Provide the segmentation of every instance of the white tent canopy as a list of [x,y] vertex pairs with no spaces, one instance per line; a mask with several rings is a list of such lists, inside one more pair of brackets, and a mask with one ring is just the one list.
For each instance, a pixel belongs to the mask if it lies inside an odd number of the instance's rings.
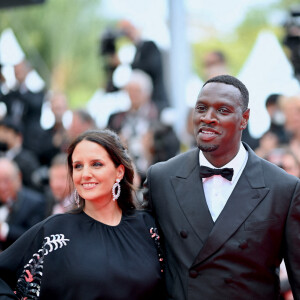
[[265,101],[268,96],[273,93],[282,94],[288,96],[300,93],[300,89],[299,82],[294,78],[293,69],[276,37],[273,33],[266,31],[262,31],[259,35],[253,48],[241,71],[237,77],[247,86],[250,95],[249,106],[251,111],[249,125],[249,131],[252,136],[258,138],[269,128],[270,123],[270,119],[265,106]]

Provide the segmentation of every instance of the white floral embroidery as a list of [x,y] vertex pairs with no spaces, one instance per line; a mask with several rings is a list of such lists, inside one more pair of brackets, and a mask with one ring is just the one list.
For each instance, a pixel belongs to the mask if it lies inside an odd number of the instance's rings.
[[44,257],[50,253],[64,246],[67,246],[67,242],[71,240],[65,238],[64,234],[54,234],[49,237],[45,237],[42,247],[35,253],[29,261],[24,267],[22,274],[18,280],[15,293],[20,300],[24,299],[31,300],[38,300],[40,295],[40,291],[41,281],[43,274],[43,269]]

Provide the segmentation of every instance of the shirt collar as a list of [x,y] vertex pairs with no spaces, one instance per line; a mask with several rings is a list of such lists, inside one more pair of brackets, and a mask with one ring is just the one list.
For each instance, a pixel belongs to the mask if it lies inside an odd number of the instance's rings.
[[[242,143],[240,143],[240,147],[238,152],[236,156],[230,161],[225,165],[221,168],[233,168],[234,171],[232,181],[233,183],[239,174],[241,170],[245,165],[248,157],[248,153]],[[200,149],[199,156],[199,164],[205,166],[212,168],[217,168],[211,164],[205,157],[202,151]]]

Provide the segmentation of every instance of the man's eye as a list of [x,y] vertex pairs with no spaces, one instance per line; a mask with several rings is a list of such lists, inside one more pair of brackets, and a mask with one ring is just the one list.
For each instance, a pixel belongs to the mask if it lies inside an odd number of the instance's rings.
[[226,108],[220,108],[218,111],[221,113],[229,113],[230,111]]
[[206,110],[205,106],[197,106],[196,109],[197,111],[202,112]]

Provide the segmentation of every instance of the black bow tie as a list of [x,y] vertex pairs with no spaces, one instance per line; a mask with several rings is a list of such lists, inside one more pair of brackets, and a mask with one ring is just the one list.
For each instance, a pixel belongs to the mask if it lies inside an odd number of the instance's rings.
[[216,175],[220,175],[230,181],[232,180],[233,174],[233,168],[214,169],[204,166],[200,166],[200,177],[203,178],[210,177]]

